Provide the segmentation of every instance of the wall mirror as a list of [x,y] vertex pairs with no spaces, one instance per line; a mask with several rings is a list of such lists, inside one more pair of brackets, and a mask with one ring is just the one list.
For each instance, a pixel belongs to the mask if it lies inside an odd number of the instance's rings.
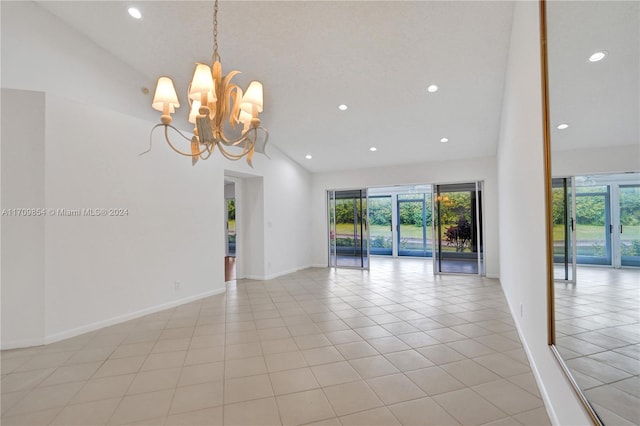
[[588,410],[595,424],[616,425],[639,425],[640,419],[640,223],[639,92],[640,4],[636,1],[549,1],[542,4],[545,20],[548,93],[547,129],[551,166],[549,219],[552,233],[549,260],[553,277],[549,285],[550,344]]

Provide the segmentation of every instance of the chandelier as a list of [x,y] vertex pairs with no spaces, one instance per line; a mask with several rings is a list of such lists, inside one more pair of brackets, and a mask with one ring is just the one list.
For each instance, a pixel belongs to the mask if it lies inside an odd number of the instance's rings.
[[[171,114],[180,106],[173,82],[169,77],[159,77],[151,107],[162,112],[161,123],[154,126],[151,132],[149,149],[140,155],[151,151],[151,138],[155,129],[163,126],[166,143],[178,154],[192,158],[193,166],[200,159],[208,159],[217,147],[224,157],[230,160],[238,160],[246,156],[247,163],[252,167],[252,159],[255,152],[264,154],[269,133],[263,128],[258,115],[263,111],[263,88],[260,82],[252,81],[245,92],[230,80],[240,71],[232,71],[223,77],[220,56],[218,52],[217,29],[218,0],[215,0],[213,19],[213,45],[212,66],[196,62],[195,71],[188,90],[188,99],[190,110],[188,121],[195,125],[191,139],[173,126]],[[169,127],[190,144],[190,151],[179,150],[169,136]]]

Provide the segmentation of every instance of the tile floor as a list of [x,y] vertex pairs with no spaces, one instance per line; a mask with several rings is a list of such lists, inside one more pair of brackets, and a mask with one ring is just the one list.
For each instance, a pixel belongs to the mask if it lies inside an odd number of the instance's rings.
[[211,297],[50,345],[2,352],[2,425],[273,425],[321,424],[326,425],[410,425],[550,424],[498,281],[474,276],[433,276],[430,261],[375,259],[370,272],[351,270],[309,269],[265,282],[243,280],[229,284],[227,294]]
[[556,340],[558,349],[581,387],[606,425],[640,425],[640,269],[621,269],[590,267],[578,267],[576,285],[556,282]]

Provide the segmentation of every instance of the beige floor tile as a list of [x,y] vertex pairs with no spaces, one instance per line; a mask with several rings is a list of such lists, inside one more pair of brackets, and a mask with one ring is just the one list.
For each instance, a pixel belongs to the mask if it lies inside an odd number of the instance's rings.
[[74,352],[60,352],[56,353],[50,353],[33,356],[27,361],[14,369],[15,373],[27,371],[38,370],[49,368],[55,368],[61,366],[70,358],[74,355]]
[[391,362],[398,369],[403,372],[413,370],[434,366],[433,363],[415,350],[406,350],[408,351],[403,351],[385,354],[385,358]]
[[364,339],[372,339],[386,337],[393,335],[384,328],[378,325],[370,326],[357,328],[353,330],[360,335]]
[[187,351],[177,351],[173,352],[153,353],[148,356],[144,362],[140,370],[143,371],[176,367],[180,367],[184,364]]
[[447,346],[448,346],[456,351],[469,358],[478,357],[486,355],[494,354],[496,352],[494,350],[472,339],[465,339],[448,343]]
[[244,358],[229,360],[225,361],[225,370],[224,372],[225,378],[233,378],[242,377],[267,373],[267,367],[264,359],[261,355],[260,357]]
[[397,337],[412,348],[417,348],[432,345],[439,344],[439,342],[424,332],[420,331],[416,331],[416,332],[398,335]]
[[68,365],[59,367],[39,385],[40,387],[79,381],[85,381],[91,378],[102,364],[101,362],[92,362],[92,363]]
[[330,418],[332,419],[327,419],[321,420],[317,422],[308,423],[304,426],[342,426],[342,423],[337,419],[339,418]]
[[311,390],[307,391],[278,396],[276,399],[282,420],[282,424],[287,425],[300,425],[304,424],[332,418],[336,416],[324,393],[320,390]]
[[262,375],[250,376],[231,379],[226,379],[224,383],[224,403],[227,404],[274,396],[274,394],[269,376],[266,374]]
[[224,376],[224,362],[213,362],[215,363],[200,364],[188,366],[184,366],[181,371],[181,374],[178,382],[178,386],[182,386],[202,383],[222,380]]
[[358,342],[364,340],[359,335],[352,330],[341,330],[337,331],[332,331],[324,333],[328,340],[332,342],[332,344],[337,345],[347,343]]
[[263,355],[261,343],[257,342],[253,342],[251,343],[243,343],[239,344],[227,345],[225,349],[225,359],[228,360],[245,358],[249,358]]
[[379,353],[370,345],[365,341],[356,341],[358,342],[353,342],[336,345],[336,349],[341,353],[344,358],[348,360],[352,359],[365,357],[378,355]]
[[640,399],[616,388],[610,385],[604,385],[584,392],[591,403],[603,406],[617,415],[631,422],[637,422],[640,418]]
[[107,399],[91,402],[65,406],[52,422],[51,425],[56,425],[67,426],[76,425],[81,426],[106,424],[114,412],[120,401],[120,397],[113,399]]
[[109,357],[111,359],[115,359],[132,357],[139,356],[145,356],[149,354],[155,345],[154,340],[149,342],[145,342],[128,344],[124,344],[119,346],[113,351]]
[[326,346],[331,346],[332,344],[327,338],[324,334],[315,334],[313,335],[303,335],[295,336],[294,339],[297,346],[300,350],[304,350],[318,348]]
[[124,375],[101,378],[94,378],[85,383],[81,389],[71,401],[72,404],[96,401],[106,399],[118,398],[124,396],[127,390],[133,381],[136,375],[134,374],[127,374],[129,375]]
[[546,411],[544,407],[536,408],[536,409],[518,414],[513,416],[517,421],[524,425],[535,426],[550,426],[551,424]]
[[542,406],[543,404],[541,399],[532,395],[514,384],[504,379],[486,383],[472,387],[472,389],[493,404],[506,413],[512,415],[531,410]]
[[73,398],[83,386],[84,382],[74,382],[38,388],[30,392],[18,402],[7,412],[7,416],[22,414],[29,412],[34,412],[58,407],[62,407],[72,400]]
[[19,392],[4,393],[1,395],[0,406],[1,411],[2,415],[3,415],[19,401],[29,393],[29,391],[17,391]]
[[155,370],[141,372],[137,374],[127,392],[127,394],[133,394],[144,393],[175,388],[181,373],[181,368],[179,367],[174,368]]
[[89,347],[86,349],[82,349],[76,352],[66,361],[65,365],[72,364],[89,363],[91,362],[104,361],[111,356],[115,351],[111,348],[93,348]]
[[461,424],[429,397],[400,403],[388,406],[389,409],[400,422],[404,425],[458,425]]
[[187,366],[223,361],[225,354],[224,347],[219,346],[217,347],[193,348],[187,351],[185,360],[184,365]]
[[343,426],[386,426],[399,425],[401,424],[389,410],[384,407],[373,409],[341,417],[340,421]]
[[319,365],[311,368],[319,384],[324,387],[355,381],[361,380],[359,375],[346,360],[341,362]]
[[440,367],[454,377],[463,383],[468,386],[472,386],[500,379],[500,377],[494,373],[472,360],[464,360],[442,365]]
[[429,346],[417,349],[416,350],[420,353],[426,357],[436,365],[440,365],[448,363],[462,360],[466,359],[466,357],[448,346],[444,344],[438,345]]
[[2,393],[7,393],[33,389],[53,373],[56,370],[53,368],[48,368],[46,369],[34,370],[23,372],[12,373],[7,375],[2,376],[2,380],[0,386]]
[[109,421],[109,424],[119,425],[142,421],[146,419],[153,419],[165,416],[169,410],[174,391],[173,389],[167,390],[141,394],[125,396],[121,401]]
[[519,362],[503,354],[496,353],[494,354],[477,357],[472,360],[480,364],[497,374],[503,377],[509,377],[526,373],[531,371],[530,367]]
[[465,387],[465,385],[443,370],[439,367],[435,366],[418,370],[410,371],[405,374],[425,392],[429,396],[435,395],[461,389]]
[[512,417],[504,417],[504,418],[488,422],[489,423],[485,423],[481,426],[510,426],[519,425],[519,422]]
[[195,349],[215,347],[225,346],[225,334],[215,334],[213,335],[200,335],[192,337],[190,343],[189,349]]
[[331,346],[317,348],[304,350],[303,349],[302,353],[308,365],[312,366],[335,362],[345,360],[335,347]]
[[343,416],[354,413],[383,406],[384,404],[367,384],[363,381],[358,381],[324,388],[324,392],[335,412],[339,416]]
[[395,374],[369,379],[366,381],[369,385],[383,402],[388,405],[420,398],[427,396],[421,389],[402,373]]
[[204,383],[176,388],[175,392],[169,413],[171,415],[178,413],[186,412],[215,407],[223,405],[223,382],[208,382]]
[[265,355],[265,361],[269,372],[273,372],[306,367],[307,365],[306,361],[303,355],[299,350],[294,352],[289,352]]
[[377,355],[377,356],[354,359],[349,361],[352,366],[359,374],[364,379],[365,379],[392,374],[400,371],[382,355]]
[[283,326],[284,327],[268,328],[262,329],[258,331],[259,338],[261,341],[283,339],[292,337],[288,330],[288,328]]
[[389,336],[376,339],[371,339],[367,342],[372,346],[379,352],[383,354],[392,352],[396,352],[410,349],[410,347],[395,336]]
[[172,415],[168,416],[165,423],[165,426],[223,426],[223,406],[213,408]]
[[303,391],[314,389],[320,386],[311,369],[306,367],[292,370],[288,370],[272,373],[270,375],[271,381],[275,394],[279,395]]
[[12,416],[2,417],[2,426],[41,426],[48,425],[62,409],[62,407],[58,407],[58,408],[28,413]]
[[224,407],[224,425],[251,426],[269,426],[281,424],[280,416],[275,398],[267,398],[263,399],[255,400],[233,404],[226,404]]
[[[118,359],[108,360],[97,370],[93,377],[94,378],[113,376],[133,373],[137,373],[142,367],[146,357],[142,356],[137,356],[135,357],[131,357]],[[165,368],[164,364],[162,368]]]
[[539,389],[533,375],[529,370],[529,372],[522,374],[514,376],[508,377],[508,380],[513,383],[535,396],[540,397]]
[[468,388],[459,390],[434,396],[433,399],[449,413],[464,425],[479,425],[506,417],[506,414]]
[[262,348],[265,355],[271,354],[275,354],[279,353],[288,352],[298,351],[299,349],[292,337],[285,339],[271,340],[262,342]]

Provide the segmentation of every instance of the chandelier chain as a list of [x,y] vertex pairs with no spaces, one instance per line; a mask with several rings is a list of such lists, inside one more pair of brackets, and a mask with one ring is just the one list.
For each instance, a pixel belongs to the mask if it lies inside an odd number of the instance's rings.
[[213,29],[213,45],[214,51],[212,57],[212,62],[220,61],[220,56],[218,52],[218,43],[217,39],[218,33],[218,22],[217,18],[218,12],[218,0],[215,0],[214,5]]

